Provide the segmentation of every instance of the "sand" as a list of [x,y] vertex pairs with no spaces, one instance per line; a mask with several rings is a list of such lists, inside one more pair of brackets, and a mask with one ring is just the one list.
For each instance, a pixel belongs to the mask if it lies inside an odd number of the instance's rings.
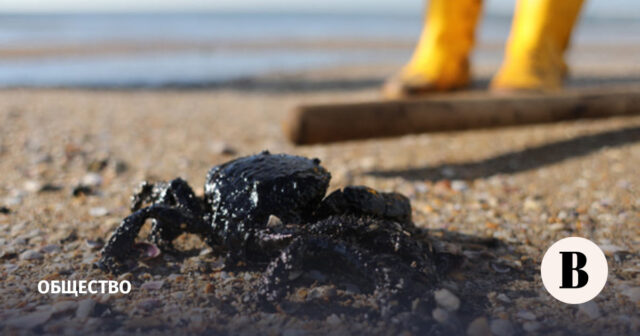
[[[8,213],[0,215],[0,330],[4,333],[154,333],[289,334],[410,334],[417,331],[411,320],[373,321],[338,307],[348,307],[367,301],[367,294],[339,287],[332,297],[310,304],[321,307],[309,314],[294,304],[307,299],[309,288],[296,289],[280,313],[259,312],[245,297],[258,272],[221,272],[218,259],[196,237],[179,238],[181,247],[203,250],[202,254],[181,260],[167,255],[143,263],[120,279],[130,279],[134,288],[129,295],[54,295],[37,293],[37,282],[43,279],[112,279],[93,267],[100,244],[129,212],[128,199],[137,184],[144,179],[168,180],[181,175],[201,194],[206,172],[212,165],[265,149],[320,158],[333,177],[331,188],[357,183],[410,196],[415,224],[431,230],[433,238],[466,257],[463,265],[438,287],[445,288],[461,301],[458,310],[422,311],[458,333],[484,333],[488,328],[498,335],[529,333],[578,334],[636,334],[640,332],[640,179],[640,116],[456,133],[444,133],[296,148],[285,140],[279,125],[286,112],[298,103],[358,100],[377,97],[377,85],[393,66],[326,70],[287,76],[267,76],[256,82],[198,90],[155,90],[8,89],[0,91],[0,202]],[[609,262],[609,280],[603,292],[588,306],[571,306],[556,301],[543,289],[538,270],[542,255],[551,243],[567,236],[583,236],[602,246]],[[94,194],[74,198],[71,190],[82,181],[93,186]],[[611,78],[621,74],[609,69],[592,78]],[[315,291],[333,292],[332,285],[319,283]]]

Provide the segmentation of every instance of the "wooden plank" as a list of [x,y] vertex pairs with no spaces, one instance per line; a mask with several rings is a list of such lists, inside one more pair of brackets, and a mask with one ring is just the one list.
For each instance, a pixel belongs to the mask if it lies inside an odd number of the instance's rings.
[[624,115],[640,114],[640,86],[631,87],[570,90],[544,94],[522,93],[505,95],[483,94],[443,95],[417,99],[310,105],[300,106],[291,112],[284,124],[285,135],[295,144],[312,144],[381,137],[388,137],[429,132],[451,131],[553,122],[585,118],[603,118]]

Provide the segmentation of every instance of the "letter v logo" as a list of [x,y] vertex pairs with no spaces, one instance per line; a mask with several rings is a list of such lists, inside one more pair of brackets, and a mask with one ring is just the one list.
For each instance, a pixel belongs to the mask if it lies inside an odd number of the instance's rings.
[[[575,251],[563,251],[559,252],[562,256],[562,284],[559,288],[583,288],[588,282],[589,276],[583,269],[586,264],[586,257],[583,253]],[[573,276],[574,272],[577,273],[577,283],[574,284],[574,280]],[[576,260],[575,267],[573,261],[575,255]]]
[[562,302],[572,304],[579,304],[589,301],[598,295],[605,285],[608,275],[608,267],[606,257],[600,248],[594,243],[587,239],[579,237],[568,237],[555,242],[546,252],[541,263],[541,278],[546,289],[553,297]]

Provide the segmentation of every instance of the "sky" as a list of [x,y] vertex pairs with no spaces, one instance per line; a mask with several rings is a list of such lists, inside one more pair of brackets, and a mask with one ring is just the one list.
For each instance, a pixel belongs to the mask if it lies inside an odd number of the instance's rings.
[[[423,5],[421,0],[328,0],[318,1],[296,0],[150,0],[0,0],[0,13],[23,12],[111,12],[180,11],[186,12],[195,11],[294,11],[336,13],[355,13],[359,12],[376,13],[392,13],[403,14],[421,12]],[[594,0],[587,1],[586,16],[611,17],[627,17],[640,18],[640,1],[632,0]],[[487,12],[495,14],[509,14],[512,10],[515,0],[488,0],[486,6]]]

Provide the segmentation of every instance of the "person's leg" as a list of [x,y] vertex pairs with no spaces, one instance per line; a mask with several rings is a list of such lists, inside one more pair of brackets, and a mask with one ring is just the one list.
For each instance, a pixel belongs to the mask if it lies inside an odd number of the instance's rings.
[[492,81],[491,85],[493,89],[504,90],[551,90],[561,88],[567,72],[567,66],[564,60],[564,53],[569,44],[571,33],[579,13],[583,0],[519,0],[515,12],[510,35],[505,54],[505,58],[501,68]]
[[467,86],[470,80],[469,55],[474,43],[474,33],[478,17],[482,7],[482,0],[430,0],[428,6],[423,30],[418,44],[409,63],[396,75],[386,82],[382,93],[389,98],[395,98],[433,91],[445,91]]

